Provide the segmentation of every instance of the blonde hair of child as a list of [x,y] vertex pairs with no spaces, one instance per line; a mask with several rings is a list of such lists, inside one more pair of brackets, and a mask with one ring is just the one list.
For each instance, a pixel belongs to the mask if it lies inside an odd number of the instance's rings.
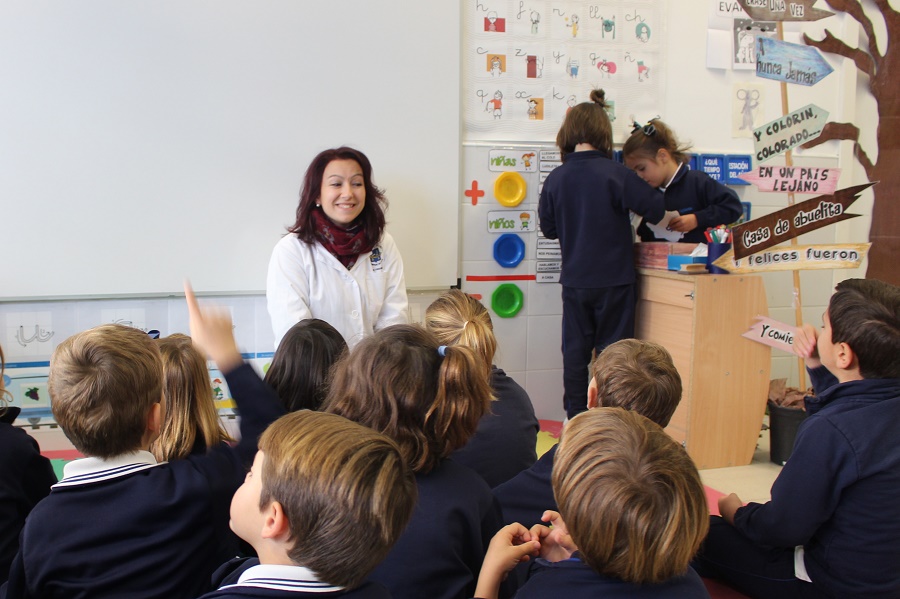
[[280,503],[288,520],[292,545],[287,554],[293,562],[313,570],[321,580],[330,584],[352,588],[361,584],[388,553],[406,526],[418,500],[416,482],[397,445],[388,437],[336,415],[302,410],[288,414],[270,425],[259,441],[259,449],[264,455],[259,509],[266,509],[274,500]]
[[646,126],[636,128],[631,134],[623,146],[623,158],[635,156],[656,161],[660,149],[665,149],[677,164],[686,164],[690,158],[688,154],[691,148],[690,144],[680,144],[673,130],[661,120],[657,118],[650,120]]
[[457,289],[452,289],[442,295],[428,306],[425,313],[425,327],[434,334],[442,345],[463,345],[471,348],[483,357],[488,369],[490,369],[497,349],[497,342],[493,332],[491,317],[483,304],[471,296]]
[[364,339],[336,364],[329,394],[322,411],[338,414],[387,435],[396,441],[408,464],[418,473],[428,473],[454,451],[464,446],[475,431],[481,418],[488,410],[493,396],[482,358],[471,349],[462,345],[448,346],[439,351],[439,343],[433,334],[416,325],[394,325],[381,330]]
[[596,408],[578,415],[566,425],[554,462],[552,483],[559,510],[584,562],[600,574],[637,584],[654,584],[684,574],[708,531],[709,518],[704,489],[695,465],[684,449],[663,431],[661,427],[638,413],[618,408]]
[[598,396],[598,405],[604,407],[620,407],[640,413],[662,427],[667,427],[682,397],[682,381],[669,352],[662,346],[652,342],[634,339],[624,339],[611,344],[593,359],[589,367],[590,376],[596,381]]
[[165,417],[158,439],[151,444],[151,451],[160,462],[186,458],[190,455],[199,437],[207,449],[214,447],[220,443],[234,441],[224,429],[217,412],[205,358],[193,345],[191,338],[186,335],[177,333],[158,340],[163,366],[165,405]]
[[51,357],[48,384],[53,415],[73,446],[88,457],[110,458],[139,450],[146,431],[151,407],[162,400],[162,365],[157,342],[138,329],[116,324],[109,324],[96,327],[69,337],[58,346]]
[[590,101],[577,104],[568,111],[557,136],[556,142],[564,158],[575,151],[576,146],[581,143],[587,143],[602,153],[608,158],[612,158],[612,126],[606,110],[605,92],[601,89],[593,89],[590,94]]

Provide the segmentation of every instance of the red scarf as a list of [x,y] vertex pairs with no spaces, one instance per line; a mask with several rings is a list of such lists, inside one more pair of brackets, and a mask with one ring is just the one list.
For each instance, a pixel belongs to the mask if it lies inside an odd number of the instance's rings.
[[316,238],[321,245],[333,255],[349,270],[354,266],[359,256],[372,250],[375,244],[367,244],[364,227],[359,221],[345,229],[333,223],[324,213],[321,209],[313,209],[312,214]]

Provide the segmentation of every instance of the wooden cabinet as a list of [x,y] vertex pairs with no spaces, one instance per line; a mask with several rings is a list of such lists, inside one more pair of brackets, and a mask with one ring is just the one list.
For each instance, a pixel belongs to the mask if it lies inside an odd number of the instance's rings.
[[765,410],[770,376],[771,348],[742,337],[757,315],[769,315],[762,278],[752,275],[689,275],[660,270],[638,269],[636,337],[659,343],[668,349],[682,378],[683,398],[666,431],[677,440],[683,442],[698,468],[705,469],[750,464],[756,447]]

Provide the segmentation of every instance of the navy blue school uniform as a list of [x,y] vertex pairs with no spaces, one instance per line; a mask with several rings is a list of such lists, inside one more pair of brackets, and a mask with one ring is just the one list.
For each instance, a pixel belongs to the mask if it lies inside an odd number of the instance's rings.
[[659,222],[665,214],[663,194],[650,186],[625,166],[607,158],[599,151],[580,151],[567,155],[562,165],[550,172],[542,188],[538,208],[541,230],[546,238],[560,240],[562,260],[560,282],[562,286],[563,312],[562,335],[564,405],[569,419],[586,410],[588,380],[587,368],[593,350],[599,352],[613,342],[634,336],[635,297],[634,292],[635,274],[630,210],[653,222]]
[[85,458],[67,464],[64,477],[32,511],[23,530],[20,549],[12,565],[8,586],[0,590],[0,596],[31,598],[64,598],[141,597],[193,598],[209,590],[210,577],[219,565],[233,556],[233,541],[228,524],[231,498],[245,476],[245,468],[255,454],[258,437],[283,411],[275,395],[246,363],[225,376],[241,415],[241,440],[234,448],[222,445],[206,453],[167,463],[158,463],[150,452],[140,451],[108,460]]
[[[824,366],[808,371],[817,395],[806,399],[807,418],[800,425],[791,457],[773,484],[769,503],[752,503],[737,509],[733,527],[716,518],[696,562],[704,575],[714,574],[752,596],[780,597],[795,596],[822,596],[865,598],[900,598],[900,443],[900,379],[868,379],[839,383]],[[812,584],[802,582],[801,565]]]
[[449,459],[445,459],[430,473],[416,475],[419,498],[417,505],[408,525],[385,560],[375,569],[370,578],[385,585],[395,598],[421,597],[432,599],[460,599],[472,596],[486,549],[493,535],[502,527],[499,510],[486,483],[473,471]]
[[[698,170],[692,170],[686,165],[681,165],[670,184],[664,190],[665,209],[683,214],[694,214],[697,218],[698,224],[696,228],[684,234],[680,241],[687,243],[707,243],[704,232],[707,228],[734,223],[739,219],[743,211],[741,203],[737,195],[733,190],[709,177],[706,173]],[[639,226],[637,232],[642,241],[659,241],[647,226],[647,219],[643,219]]]
[[657,584],[646,584],[640,585],[601,575],[578,558],[577,552],[571,559],[553,563],[538,558],[532,567],[528,580],[515,595],[515,599],[544,599],[550,597],[563,597],[567,599],[594,599],[598,597],[605,599],[709,599],[709,595],[701,579],[694,570],[689,569],[685,574]]
[[493,365],[491,376],[491,387],[496,400],[491,403],[491,412],[483,416],[474,435],[465,446],[450,455],[453,460],[470,468],[480,475],[492,488],[512,478],[535,463],[537,436],[539,426],[532,403],[526,391],[501,369]]
[[58,481],[49,460],[41,455],[38,443],[22,429],[12,426],[20,411],[20,407],[7,407],[0,415],[0,455],[2,459],[0,470],[0,584],[7,580],[10,567],[19,545],[19,535],[27,516],[36,504],[50,493],[51,486]]
[[554,445],[531,467],[493,490],[494,495],[500,506],[504,524],[517,522],[529,528],[535,524],[542,523],[541,518],[545,510],[558,510],[552,487],[552,472],[555,455],[558,445]]
[[319,581],[315,573],[304,567],[283,565],[260,565],[258,558],[242,558],[225,564],[212,576],[219,589],[204,595],[199,599],[300,599],[304,597],[355,599],[390,599],[391,595],[382,585],[368,581],[353,589],[347,589]]

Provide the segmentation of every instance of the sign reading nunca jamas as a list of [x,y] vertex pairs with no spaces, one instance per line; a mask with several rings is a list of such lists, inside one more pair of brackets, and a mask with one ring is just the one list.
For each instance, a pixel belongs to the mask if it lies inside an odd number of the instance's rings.
[[810,104],[758,128],[753,131],[756,160],[762,162],[771,159],[819,136],[825,124],[829,113],[814,104]]
[[808,86],[813,86],[834,70],[815,47],[791,43],[765,37],[757,37],[756,72],[757,77]]
[[813,8],[816,0],[738,0],[744,11],[755,21],[815,21],[833,15],[830,11]]
[[735,259],[733,250],[729,250],[712,264],[733,274],[738,274],[793,270],[843,269],[858,268],[867,255],[871,243],[864,244],[837,244],[780,246],[761,251],[741,259]]
[[754,220],[733,227],[733,245],[735,258],[739,259],[768,248],[800,235],[823,227],[830,224],[856,217],[856,214],[849,214],[845,211],[859,196],[860,192],[875,184],[871,182],[836,191],[833,195],[823,195],[807,200]]

